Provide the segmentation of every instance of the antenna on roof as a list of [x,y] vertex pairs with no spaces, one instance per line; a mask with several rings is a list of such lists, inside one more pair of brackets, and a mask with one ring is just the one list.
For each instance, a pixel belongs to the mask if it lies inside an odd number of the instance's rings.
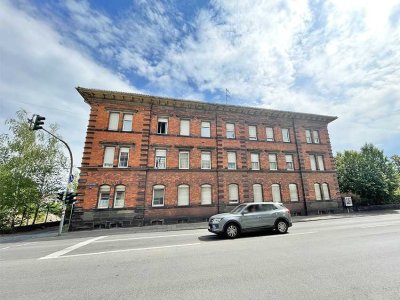
[[226,87],[225,91],[226,95],[226,103],[224,104],[227,104],[228,99],[228,95],[230,98],[230,93],[228,89]]

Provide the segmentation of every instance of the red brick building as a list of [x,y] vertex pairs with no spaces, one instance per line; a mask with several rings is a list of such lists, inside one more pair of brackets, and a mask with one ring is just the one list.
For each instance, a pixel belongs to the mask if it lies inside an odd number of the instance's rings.
[[251,201],[282,201],[295,214],[313,213],[338,210],[342,208],[327,126],[336,117],[184,100],[128,93],[76,88],[91,109],[83,155],[76,207],[73,216],[72,229],[104,225],[135,225],[185,222],[206,220],[211,215],[229,210],[239,203]]

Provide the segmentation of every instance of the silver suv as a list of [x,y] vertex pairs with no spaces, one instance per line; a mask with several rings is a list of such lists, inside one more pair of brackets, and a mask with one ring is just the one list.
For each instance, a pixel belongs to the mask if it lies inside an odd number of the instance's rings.
[[288,228],[292,225],[291,215],[289,210],[281,203],[267,202],[253,202],[251,203],[247,203],[241,204],[233,209],[230,213],[224,213],[215,215],[210,218],[208,230],[213,233],[220,235],[224,235],[227,237],[232,239],[237,237],[241,232],[268,229],[275,229],[277,232],[282,234],[287,232]]

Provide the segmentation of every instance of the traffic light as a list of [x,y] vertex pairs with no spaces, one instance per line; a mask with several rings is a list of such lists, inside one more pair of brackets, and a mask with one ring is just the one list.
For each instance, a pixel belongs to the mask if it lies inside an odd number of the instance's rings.
[[39,115],[35,115],[34,117],[32,130],[38,130],[43,128],[42,125],[44,125],[44,121],[46,118]]
[[66,196],[65,203],[68,204],[74,204],[76,201],[75,196],[76,198],[76,193],[68,193]]

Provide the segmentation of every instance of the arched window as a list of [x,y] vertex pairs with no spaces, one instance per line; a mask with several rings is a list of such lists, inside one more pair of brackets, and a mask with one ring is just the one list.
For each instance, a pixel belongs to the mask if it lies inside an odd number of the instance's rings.
[[229,192],[229,202],[232,203],[238,203],[239,201],[239,189],[237,184],[231,184],[228,186]]
[[101,187],[100,185],[99,193],[98,208],[108,208],[109,204],[110,190],[110,186],[108,185],[102,185]]
[[114,203],[114,208],[122,208],[124,207],[125,195],[125,186],[121,185],[117,185],[115,188]]
[[208,205],[212,203],[212,189],[211,185],[207,184],[205,184],[201,186],[201,204],[204,205]]
[[178,206],[188,206],[189,204],[189,186],[187,185],[179,185],[178,188]]
[[263,200],[263,196],[262,185],[260,184],[253,184],[253,192],[254,202],[262,202]]
[[323,183],[322,186],[322,190],[323,200],[330,200],[330,198],[329,187],[327,183]]
[[273,202],[281,202],[281,196],[280,185],[278,184],[272,184],[271,189],[272,187],[272,194]]
[[154,207],[160,206],[164,206],[165,192],[165,186],[163,185],[155,185],[153,188],[153,193],[152,206],[156,206]]
[[293,202],[297,202],[298,200],[298,194],[297,185],[295,184],[289,184],[290,198],[291,201]]
[[322,200],[321,194],[321,190],[320,185],[319,183],[315,183],[314,185],[315,193],[315,199],[318,200]]

